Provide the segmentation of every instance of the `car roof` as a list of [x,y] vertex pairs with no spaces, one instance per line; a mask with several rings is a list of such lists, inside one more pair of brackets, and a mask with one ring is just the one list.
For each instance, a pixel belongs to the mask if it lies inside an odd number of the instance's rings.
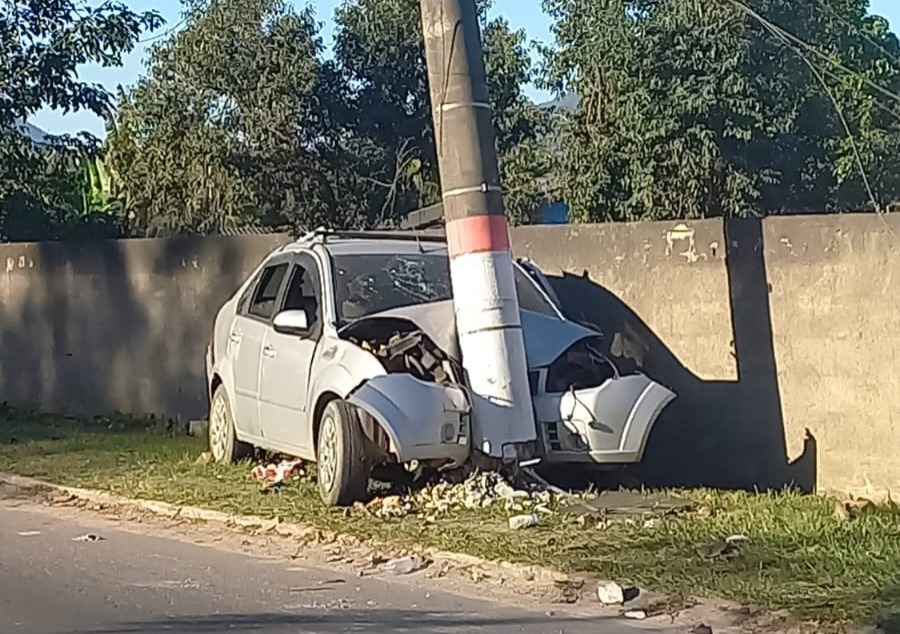
[[360,231],[358,236],[349,237],[335,233],[315,232],[280,248],[275,253],[286,253],[304,251],[311,249],[322,249],[334,256],[365,255],[409,255],[424,254],[447,255],[447,246],[442,236],[424,235],[419,239],[415,234],[405,233],[400,237],[392,237],[390,233],[370,235]]
[[332,239],[323,243],[323,247],[334,256],[376,254],[434,254],[447,255],[447,244],[441,242],[425,241],[419,242],[401,239]]

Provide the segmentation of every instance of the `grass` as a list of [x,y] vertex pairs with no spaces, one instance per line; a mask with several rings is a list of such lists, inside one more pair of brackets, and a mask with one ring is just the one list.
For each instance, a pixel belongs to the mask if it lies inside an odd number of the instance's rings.
[[[675,595],[716,596],[769,610],[787,610],[797,617],[832,624],[881,624],[888,632],[900,630],[900,510],[892,505],[869,507],[848,521],[834,518],[834,501],[792,493],[756,494],[702,490],[677,493],[694,501],[696,511],[661,519],[653,529],[642,524],[611,523],[604,528],[582,525],[558,513],[531,530],[511,532],[506,525],[507,512],[499,508],[455,512],[429,524],[417,518],[375,519],[363,513],[327,509],[319,502],[313,482],[301,481],[276,494],[264,495],[248,476],[248,464],[232,466],[195,464],[204,443],[189,437],[166,437],[157,424],[123,418],[82,420],[24,413],[0,407],[0,469],[67,485],[100,489],[127,496],[297,521],[366,538],[386,539],[404,546],[423,545],[495,559],[549,566],[567,572],[587,572]],[[735,533],[750,537],[732,560],[708,562],[697,554],[696,548]]]

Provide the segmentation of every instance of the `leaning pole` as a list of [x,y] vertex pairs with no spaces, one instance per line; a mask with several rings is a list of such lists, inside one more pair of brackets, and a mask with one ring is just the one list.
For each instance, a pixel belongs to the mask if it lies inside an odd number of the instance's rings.
[[455,310],[462,360],[473,395],[473,445],[489,457],[511,462],[530,459],[536,451],[536,432],[507,221],[504,210],[479,25],[474,0],[420,0],[423,31]]

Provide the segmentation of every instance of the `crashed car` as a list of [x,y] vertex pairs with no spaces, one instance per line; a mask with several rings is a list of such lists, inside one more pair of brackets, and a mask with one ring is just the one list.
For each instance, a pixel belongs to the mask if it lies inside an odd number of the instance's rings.
[[[365,496],[372,468],[390,465],[428,465],[443,469],[464,465],[473,452],[471,399],[459,353],[446,246],[442,240],[368,234],[316,232],[272,252],[217,313],[206,357],[210,405],[208,432],[212,457],[221,463],[237,460],[257,447],[316,462],[320,495],[328,505],[348,505]],[[612,466],[639,461],[656,418],[675,394],[641,374],[621,375],[612,361],[602,354],[600,333],[567,320],[538,268],[517,262],[515,272],[541,459],[550,463],[578,462]]]

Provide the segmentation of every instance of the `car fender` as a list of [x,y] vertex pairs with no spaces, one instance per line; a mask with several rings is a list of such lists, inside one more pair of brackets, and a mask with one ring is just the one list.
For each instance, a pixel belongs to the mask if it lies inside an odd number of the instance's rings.
[[371,378],[386,374],[386,370],[373,354],[351,343],[338,339],[328,338],[323,341],[312,366],[309,397],[309,403],[316,404],[325,393],[333,393],[344,399],[363,382]]
[[448,459],[458,463],[464,462],[469,455],[470,437],[470,402],[467,393],[461,386],[426,382],[407,374],[387,374],[366,380],[350,394],[347,400],[376,419],[390,439],[398,461]]

